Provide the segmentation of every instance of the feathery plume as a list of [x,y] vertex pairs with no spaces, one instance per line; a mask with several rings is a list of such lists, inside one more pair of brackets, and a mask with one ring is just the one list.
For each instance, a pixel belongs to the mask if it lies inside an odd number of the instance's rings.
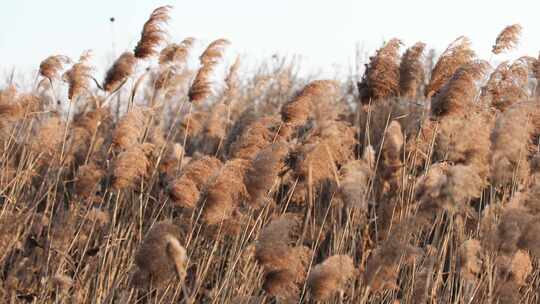
[[315,300],[320,301],[328,300],[336,291],[343,291],[347,282],[354,277],[356,270],[352,258],[346,255],[335,255],[328,258],[320,264],[314,266],[309,275],[307,283]]
[[336,98],[339,92],[338,89],[338,85],[335,81],[329,80],[317,80],[310,83],[294,98],[282,106],[281,111],[281,118],[284,123],[297,127],[305,124],[310,116],[316,103],[326,103],[328,100]]
[[121,118],[116,127],[114,131],[112,140],[114,147],[123,150],[125,150],[137,145],[144,135],[145,129],[147,123],[147,119],[145,111],[139,107],[133,107],[130,111]]
[[187,260],[187,256],[185,248],[181,245],[178,237],[180,234],[179,228],[168,222],[157,222],[150,230],[135,254],[135,262],[138,267],[138,269],[134,276],[133,284],[137,287],[141,288],[150,287],[160,287],[176,276],[179,282],[183,282],[186,274]]
[[418,180],[415,196],[419,205],[418,218],[423,224],[431,224],[431,220],[439,213],[445,211],[451,214],[466,214],[471,212],[471,207],[467,204],[470,199],[479,197],[484,186],[484,182],[474,167],[465,165],[460,165],[450,166],[444,163],[440,163],[432,165],[428,173]]
[[193,209],[199,201],[200,197],[200,193],[204,186],[208,181],[222,165],[218,159],[210,156],[203,156],[202,158],[191,160],[182,171],[181,175],[169,183],[169,194],[175,206]]
[[88,64],[90,54],[89,50],[82,55],[78,62],[71,67],[63,76],[64,81],[66,81],[69,85],[68,97],[71,101],[76,100],[76,98],[84,93],[89,90],[90,82],[92,78],[91,71],[92,73],[92,68]]
[[450,115],[461,115],[470,111],[474,104],[478,89],[476,82],[482,78],[489,64],[483,61],[478,61],[465,64],[458,68],[448,81],[437,93],[433,98],[431,102],[431,112],[437,117],[442,117]]
[[224,48],[231,43],[225,39],[218,39],[210,44],[200,57],[200,59],[202,66],[197,73],[192,85],[189,90],[188,95],[191,102],[200,102],[206,99],[212,95],[212,85],[211,76],[216,65],[223,56]]
[[399,288],[396,284],[399,272],[398,272],[400,264],[410,264],[417,257],[421,254],[421,250],[404,242],[399,239],[395,232],[391,236],[378,247],[374,251],[369,257],[364,274],[365,281],[373,292],[383,292],[386,290],[395,290]]
[[494,121],[494,117],[487,113],[477,113],[473,112],[467,114],[462,117],[457,117],[450,119],[443,119],[438,126],[438,134],[435,142],[434,153],[434,157],[439,160],[449,161],[455,164],[463,164],[473,166],[482,179],[486,179],[489,174],[490,167],[489,162],[491,151],[491,145],[490,134],[492,130]]
[[142,30],[140,39],[134,50],[134,57],[142,59],[146,59],[155,55],[158,54],[157,48],[163,41],[166,33],[163,29],[163,24],[167,23],[170,18],[169,13],[173,6],[163,6],[154,10],[144,25]]
[[481,244],[478,240],[474,239],[469,239],[462,244],[459,249],[459,267],[461,275],[464,279],[471,282],[476,280],[482,269],[482,248]]
[[134,187],[144,179],[149,174],[150,162],[147,156],[151,154],[154,145],[146,143],[147,144],[134,145],[119,154],[116,160],[113,171],[113,178],[114,176],[113,187],[117,190],[121,190],[127,188]]
[[528,75],[528,71],[520,65],[510,64],[507,62],[502,62],[490,76],[488,81],[482,89],[482,93],[481,98],[483,103],[493,105],[497,110],[504,111],[513,104],[527,98]]
[[400,62],[399,51],[402,44],[401,40],[394,38],[387,42],[377,51],[376,55],[370,58],[370,63],[366,66],[366,70],[361,81],[358,85],[361,101],[363,104],[367,104],[371,101],[374,101],[391,98],[399,96],[400,90]]
[[99,185],[101,181],[105,174],[104,170],[103,170],[94,163],[89,163],[91,164],[81,166],[79,167],[75,181],[75,193],[80,196],[84,198],[88,198],[92,196],[95,192],[99,190]]
[[382,179],[389,183],[389,187],[393,189],[397,188],[401,180],[402,165],[401,156],[401,152],[404,142],[404,138],[400,124],[396,121],[392,121],[387,128],[384,142],[382,148],[382,152],[383,162],[381,168],[381,175]]
[[200,152],[205,154],[214,155],[218,152],[224,139],[226,136],[226,127],[228,123],[227,109],[228,111],[227,105],[223,103],[220,103],[214,106],[213,106],[204,124],[201,143]]
[[272,131],[277,130],[280,124],[279,118],[272,116],[266,116],[256,120],[244,127],[244,130],[230,146],[229,153],[230,158],[236,158],[251,159],[255,157],[258,152],[272,142],[275,136],[275,132]]
[[276,297],[285,301],[292,301],[297,300],[299,293],[300,283],[304,281],[307,269],[307,265],[311,256],[311,251],[306,247],[302,246],[292,247],[291,244],[298,233],[300,223],[298,218],[290,214],[285,214],[269,223],[262,231],[257,243],[255,250],[255,257],[258,263],[263,266],[266,274],[264,280],[263,289],[268,293]]
[[496,39],[496,41],[492,49],[492,53],[497,55],[508,50],[510,50],[516,47],[519,41],[519,38],[521,34],[522,29],[521,25],[517,24],[513,24],[504,28],[499,34]]
[[405,98],[416,99],[421,93],[422,87],[424,84],[424,80],[425,76],[423,60],[423,54],[426,44],[418,41],[416,44],[406,50],[406,51],[402,57],[399,69],[400,74],[399,78],[400,96]]
[[205,205],[201,216],[208,225],[215,225],[232,217],[234,211],[247,196],[247,191],[244,182],[245,174],[249,164],[249,160],[239,159],[234,159],[226,162],[221,169],[210,179],[205,188],[204,195]]
[[365,150],[362,159],[349,161],[341,167],[341,174],[340,193],[348,207],[353,208],[357,208],[367,212],[368,208],[367,202],[365,201],[368,190],[370,178],[372,177],[375,160],[375,153],[372,147],[368,146]]
[[306,182],[311,179],[314,185],[317,187],[326,181],[333,181],[337,176],[337,169],[351,159],[352,159],[356,143],[355,132],[353,128],[347,124],[341,121],[330,122],[327,126],[322,126],[311,135],[295,152],[296,157],[294,167],[294,171],[301,181]]
[[512,275],[512,280],[515,281],[518,286],[522,286],[526,284],[526,279],[533,269],[531,259],[528,253],[522,250],[518,250],[514,255],[512,259],[510,267],[510,271]]
[[162,65],[167,64],[184,64],[189,54],[189,52],[195,41],[195,38],[191,37],[188,37],[178,44],[173,43],[164,48],[160,53],[159,63]]
[[539,127],[536,122],[540,113],[537,109],[537,102],[521,102],[512,106],[498,117],[491,135],[492,148],[491,159],[492,172],[491,177],[492,182],[497,186],[505,185],[513,181],[520,182],[527,178],[529,174],[529,165],[528,158],[531,151],[536,150],[532,143],[532,137],[540,131]]
[[426,97],[430,98],[437,93],[462,65],[470,62],[474,59],[475,55],[474,51],[471,50],[471,42],[467,37],[461,36],[450,44],[440,57],[432,71],[430,80],[426,88],[425,93]]
[[70,59],[66,56],[60,55],[54,55],[48,57],[40,63],[39,71],[40,75],[47,78],[51,80],[58,78],[61,70],[63,69],[64,65],[70,63]]
[[137,60],[133,53],[129,52],[124,52],[113,64],[107,72],[103,83],[103,87],[105,91],[110,93],[118,89],[135,71],[135,67]]
[[279,178],[279,174],[283,169],[285,159],[289,151],[287,144],[283,142],[277,142],[260,151],[251,162],[249,169],[247,171],[245,178],[245,183],[250,199],[251,206],[263,206],[266,196],[274,184],[275,180]]
[[239,79],[238,74],[240,66],[241,60],[240,62],[240,57],[237,57],[234,63],[229,68],[227,76],[225,80],[226,87],[225,98],[226,96],[225,104],[229,104],[234,101],[234,99],[238,96],[239,92]]
[[214,41],[209,44],[205,51],[201,54],[200,59],[201,63],[204,65],[217,62],[222,58],[224,53],[224,49],[232,43],[226,39],[221,38]]

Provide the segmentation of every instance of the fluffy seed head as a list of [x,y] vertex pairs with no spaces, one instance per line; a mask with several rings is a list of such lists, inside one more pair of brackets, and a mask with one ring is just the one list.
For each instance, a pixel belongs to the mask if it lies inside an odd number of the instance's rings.
[[454,74],[458,68],[474,59],[475,55],[474,51],[471,50],[471,42],[467,37],[461,36],[451,43],[438,60],[432,72],[430,81],[425,90],[425,95],[429,98],[436,94]]
[[216,158],[209,156],[201,157],[203,158],[191,160],[182,171],[181,175],[170,183],[169,188],[169,194],[176,206],[187,208],[195,208],[200,198],[200,192],[209,179],[212,177],[221,166],[221,162]]
[[70,63],[70,59],[66,56],[60,55],[55,55],[48,57],[40,63],[39,72],[42,76],[52,80],[58,78],[61,70],[63,69],[64,65]]
[[336,98],[339,92],[337,82],[330,80],[317,80],[310,83],[294,98],[282,106],[281,112],[282,122],[296,126],[300,126],[306,123],[312,112],[315,103],[324,103],[331,99]]
[[127,79],[130,76],[135,72],[135,67],[137,60],[133,53],[129,52],[124,52],[113,64],[109,69],[106,74],[105,79],[103,83],[103,88],[109,93],[114,91],[118,89]]
[[402,57],[399,69],[400,73],[399,80],[400,96],[405,98],[414,99],[419,96],[424,82],[425,75],[423,61],[423,53],[426,46],[425,43],[418,42],[410,48],[409,47]]
[[492,49],[493,54],[499,54],[508,50],[510,50],[516,47],[519,41],[519,38],[521,34],[522,27],[518,24],[514,24],[509,26],[508,26],[501,31],[497,37]]
[[320,264],[314,266],[309,275],[307,283],[315,300],[320,301],[324,301],[328,299],[337,291],[343,290],[348,280],[349,280],[355,275],[355,267],[352,259],[346,255],[335,255],[328,258]]
[[361,101],[364,105],[370,103],[370,101],[374,101],[391,98],[399,96],[400,88],[400,62],[399,51],[402,44],[401,40],[394,38],[389,41],[377,51],[376,55],[370,58],[370,63],[366,66],[366,70],[361,82],[359,84],[359,90]]
[[189,52],[195,41],[195,38],[191,37],[188,37],[178,44],[173,43],[164,48],[160,53],[160,57],[159,60],[160,64],[184,64],[189,54]]
[[134,50],[134,57],[142,59],[146,59],[155,55],[158,54],[157,48],[161,45],[165,37],[166,33],[163,29],[163,24],[167,23],[169,19],[169,12],[172,8],[172,6],[163,6],[154,10],[144,25],[142,30],[140,39]]
[[178,240],[179,234],[179,228],[168,222],[158,222],[150,230],[135,254],[135,264],[139,267],[134,276],[133,284],[137,287],[144,288],[149,286],[158,287],[162,286],[175,277],[181,282],[184,280],[187,260],[186,250],[182,246]]

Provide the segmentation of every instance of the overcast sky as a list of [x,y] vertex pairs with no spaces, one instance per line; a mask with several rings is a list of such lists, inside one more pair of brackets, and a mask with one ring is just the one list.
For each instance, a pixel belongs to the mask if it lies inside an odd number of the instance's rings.
[[[236,51],[257,58],[275,53],[303,56],[306,69],[322,69],[330,72],[337,66],[345,69],[354,58],[355,46],[359,43],[370,52],[384,41],[393,37],[399,37],[408,45],[420,40],[441,51],[450,42],[462,34],[471,38],[475,50],[486,59],[490,58],[489,52],[496,36],[507,24],[520,23],[524,29],[520,48],[512,57],[528,54],[536,57],[540,48],[540,23],[538,16],[540,5],[530,0],[498,1],[430,1],[410,0],[406,1],[316,0],[202,0],[180,1],[128,0],[0,0],[0,69],[4,70],[13,68],[28,69],[37,67],[42,59],[52,54],[64,54],[76,59],[83,50],[91,49],[103,65],[115,42],[116,53],[132,47],[136,44],[142,26],[153,9],[164,4],[174,5],[169,26],[172,40],[178,41],[190,35],[207,41],[222,37],[231,40]],[[115,17],[114,32],[109,21],[109,17]]]

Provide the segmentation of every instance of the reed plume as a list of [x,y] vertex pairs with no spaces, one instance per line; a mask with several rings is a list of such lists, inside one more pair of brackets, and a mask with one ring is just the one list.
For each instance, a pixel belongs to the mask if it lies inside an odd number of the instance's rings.
[[231,43],[225,39],[218,39],[209,45],[200,57],[200,61],[202,65],[196,75],[192,85],[189,90],[188,95],[191,102],[200,102],[205,100],[213,94],[212,82],[211,77],[215,67],[223,57],[224,49]]
[[451,166],[444,163],[440,163],[432,165],[428,173],[418,180],[415,196],[419,206],[417,219],[418,218],[420,224],[429,225],[434,218],[439,214],[446,212],[452,215],[459,214],[467,214],[471,212],[471,208],[468,204],[471,199],[480,197],[484,185],[484,181],[479,175],[475,167],[464,165],[457,165]]
[[89,91],[90,81],[93,79],[91,74],[92,68],[88,64],[90,53],[86,52],[80,57],[79,61],[75,64],[63,75],[63,79],[69,84],[68,98],[72,101],[76,100],[80,96],[85,93]]
[[138,144],[142,139],[144,135],[147,123],[147,114],[143,108],[138,107],[134,107],[120,119],[113,133],[112,142],[115,148],[122,150],[128,149]]
[[134,188],[144,180],[144,178],[148,176],[150,167],[150,163],[149,156],[154,148],[152,144],[147,143],[145,144],[137,144],[128,148],[119,154],[114,165],[113,174],[113,187],[117,190],[122,190],[128,188]]
[[281,118],[284,123],[297,127],[305,124],[310,116],[316,103],[327,103],[331,99],[337,98],[339,92],[337,82],[330,80],[317,80],[310,83],[292,99],[281,107]]
[[371,102],[389,98],[398,97],[400,92],[400,60],[399,51],[402,44],[401,40],[394,38],[387,42],[379,49],[375,55],[371,57],[361,81],[358,85],[361,102],[366,105]]
[[423,55],[426,44],[418,41],[416,44],[406,50],[406,51],[402,57],[399,69],[399,80],[400,96],[405,98],[414,99],[421,95],[425,79],[425,76],[423,60]]
[[174,43],[167,46],[160,52],[159,61],[160,65],[169,64],[173,64],[184,65],[188,57],[190,51],[196,39],[192,37],[188,37],[178,44]]
[[365,212],[368,212],[368,205],[366,200],[366,196],[369,190],[369,183],[372,176],[375,163],[375,153],[372,147],[368,146],[365,150],[362,159],[349,161],[341,167],[340,172],[341,177],[340,188],[340,193],[347,206],[351,208],[357,208]]
[[280,125],[279,117],[273,116],[266,116],[252,122],[245,127],[241,135],[237,136],[237,138],[230,146],[229,152],[230,158],[237,158],[250,159],[254,158],[259,151],[264,148],[273,141],[276,135],[276,132]]
[[476,82],[482,78],[488,66],[488,63],[483,61],[477,61],[462,65],[455,72],[445,85],[438,90],[436,95],[432,97],[431,106],[431,110],[435,117],[440,117],[456,115],[461,115],[468,112],[473,108],[478,91]]
[[482,93],[481,97],[483,102],[491,105],[500,111],[504,111],[510,107],[513,104],[522,100],[526,99],[527,95],[528,77],[528,71],[522,66],[518,64],[513,64],[511,65],[507,62],[502,62],[490,76],[488,81],[482,89]]
[[310,182],[317,188],[328,182],[336,181],[337,173],[337,168],[344,164],[352,158],[356,141],[354,129],[350,126],[342,121],[330,122],[327,126],[322,126],[313,132],[309,138],[294,152],[295,156],[293,169],[295,174],[301,182],[298,186],[298,198],[301,202],[304,198],[302,194]]
[[182,171],[180,176],[169,183],[169,194],[175,206],[191,209],[195,208],[200,199],[200,192],[208,181],[222,165],[218,159],[210,156],[204,156],[199,159],[194,159],[190,161]]
[[400,124],[396,121],[392,121],[387,128],[382,150],[382,155],[381,178],[388,183],[388,187],[387,191],[391,189],[395,189],[400,185],[403,164],[401,160],[401,151],[404,144],[404,138]]
[[263,266],[266,275],[264,279],[263,288],[265,291],[273,296],[286,302],[298,300],[300,289],[300,283],[304,281],[306,275],[307,267],[311,254],[309,248],[302,246],[292,246],[293,241],[299,233],[299,219],[291,214],[285,214],[269,223],[262,231],[255,248],[255,257],[258,263]]
[[492,48],[492,53],[496,55],[512,49],[516,47],[519,41],[519,38],[521,34],[522,29],[521,25],[517,24],[513,24],[506,27],[500,32],[496,39],[495,43]]
[[352,258],[346,255],[335,255],[328,258],[321,263],[313,267],[307,280],[307,284],[311,291],[313,298],[318,301],[324,301],[330,299],[333,294],[338,291],[343,292],[348,281],[354,277],[356,270]]
[[476,169],[479,176],[486,181],[490,171],[490,166],[489,161],[491,152],[491,144],[490,135],[492,131],[494,122],[494,118],[489,112],[470,112],[461,117],[442,119],[438,126],[438,132],[434,148],[434,158],[456,164],[462,164],[471,166]]
[[186,249],[180,243],[179,239],[180,232],[178,227],[166,221],[156,223],[148,232],[142,243],[135,254],[135,263],[138,268],[134,276],[133,285],[139,288],[158,287],[162,287],[169,281],[175,277],[182,284],[186,275],[187,259]]
[[398,234],[400,233],[393,232],[393,235],[374,250],[368,259],[365,272],[363,274],[365,282],[370,288],[370,290],[376,293],[384,292],[386,290],[394,290],[399,289],[398,285],[396,284],[399,273],[395,270],[399,269],[400,264],[411,264],[417,257],[421,255],[421,249],[414,247],[399,239]]
[[113,64],[106,73],[106,75],[103,83],[103,87],[105,91],[110,93],[120,88],[127,79],[129,77],[135,72],[135,67],[137,60],[133,53],[129,52],[124,52]]
[[476,281],[482,269],[482,257],[483,249],[481,244],[479,240],[473,239],[469,239],[462,244],[459,249],[459,269],[462,277],[466,280],[472,282]]
[[135,58],[144,59],[154,56],[158,54],[157,48],[162,44],[166,34],[166,33],[162,26],[170,20],[169,13],[173,6],[162,6],[154,10],[144,25],[142,30],[140,39],[135,48],[133,53],[134,53]]
[[471,49],[471,42],[467,37],[461,36],[451,43],[443,53],[442,53],[432,71],[430,80],[425,90],[426,97],[430,98],[436,94],[455,73],[461,66],[472,61],[476,55]]
[[68,64],[72,61],[66,56],[62,55],[54,55],[48,57],[40,63],[39,70],[40,75],[50,80],[57,79],[61,71],[64,67],[64,65]]
[[498,186],[504,185],[516,181],[523,181],[529,174],[529,164],[528,159],[530,151],[533,149],[531,141],[533,137],[539,130],[535,122],[538,117],[535,103],[529,102],[522,102],[512,106],[498,117],[491,135],[492,149],[493,151],[490,156],[490,161],[493,168],[491,175],[491,179],[494,184]]
[[284,142],[277,142],[260,151],[251,162],[249,169],[247,171],[245,178],[245,183],[249,196],[250,204],[255,207],[264,205],[265,199],[267,199],[267,195],[274,185],[285,165],[285,158],[287,157],[289,150],[288,145]]
[[89,198],[101,189],[99,186],[101,181],[105,175],[105,171],[95,164],[90,162],[90,164],[81,166],[78,169],[77,175],[75,179],[75,193],[79,196],[83,198]]
[[231,218],[235,210],[247,196],[247,190],[244,182],[245,174],[249,165],[249,161],[242,159],[233,159],[226,162],[223,166],[207,183],[204,192],[204,198],[205,202],[202,213],[203,220],[209,225],[214,225]]

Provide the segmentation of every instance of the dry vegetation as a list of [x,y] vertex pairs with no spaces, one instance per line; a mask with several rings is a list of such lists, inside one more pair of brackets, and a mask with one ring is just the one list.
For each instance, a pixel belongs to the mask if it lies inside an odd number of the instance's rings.
[[[539,60],[527,56],[495,67],[477,58],[466,36],[458,38],[435,61],[420,41],[404,51],[401,40],[391,39],[372,56],[360,81],[306,80],[296,76],[294,62],[274,60],[252,74],[238,75],[240,61],[233,62],[224,78],[215,76],[230,42],[222,38],[210,44],[199,58],[200,67],[192,70],[186,63],[196,39],[188,38],[177,44],[165,44],[169,6],[156,9],[144,26],[136,50],[119,55],[102,82],[95,80],[88,52],[75,61],[60,55],[48,57],[40,66],[40,77],[34,88],[24,91],[11,84],[0,90],[0,303],[467,303],[537,303],[540,299],[540,154],[537,149],[540,132]],[[517,25],[503,30],[492,51],[496,54],[514,48],[521,28]],[[58,92],[64,90],[70,100],[57,104]]]

